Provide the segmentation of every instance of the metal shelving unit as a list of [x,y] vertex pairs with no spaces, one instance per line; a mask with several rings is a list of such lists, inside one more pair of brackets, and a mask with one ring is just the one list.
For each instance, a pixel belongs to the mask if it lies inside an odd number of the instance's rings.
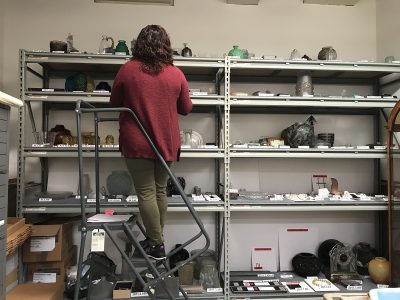
[[[297,72],[303,70],[312,71],[314,83],[333,84],[348,84],[373,87],[374,94],[378,95],[381,79],[390,74],[396,73],[400,74],[400,65],[368,62],[266,60],[249,60],[227,57],[223,59],[217,58],[177,58],[174,64],[181,69],[189,80],[215,82],[218,95],[192,96],[194,105],[201,110],[216,111],[217,122],[223,125],[215,131],[217,137],[223,131],[222,144],[213,149],[182,149],[182,157],[186,159],[194,158],[215,159],[216,179],[221,175],[223,200],[217,203],[194,203],[196,209],[202,212],[212,212],[223,213],[222,222],[223,229],[217,228],[218,233],[224,233],[219,237],[225,245],[222,250],[222,276],[224,280],[223,290],[225,299],[233,299],[245,297],[231,294],[229,284],[230,272],[229,261],[230,221],[233,213],[248,212],[303,212],[368,211],[383,212],[387,211],[387,202],[380,200],[353,202],[332,202],[294,203],[289,201],[277,202],[238,201],[229,199],[229,191],[232,161],[244,158],[339,159],[373,159],[379,166],[379,160],[386,158],[386,149],[293,149],[261,149],[251,148],[241,149],[230,146],[231,114],[245,112],[265,113],[303,111],[322,111],[326,114],[331,114],[336,110],[344,114],[366,114],[373,115],[375,120],[383,109],[391,109],[398,100],[394,97],[342,97],[331,95],[309,97],[283,96],[230,96],[231,86],[234,82],[271,83],[294,83],[297,77]],[[58,54],[26,51],[21,50],[20,60],[21,86],[21,97],[27,104],[37,102],[49,105],[68,104],[82,98],[91,103],[105,104],[109,101],[110,93],[79,93],[51,91],[29,91],[26,80],[28,72],[42,79],[43,87],[49,88],[49,77],[62,78],[68,72],[80,71],[95,74],[95,79],[115,74],[120,66],[128,60],[128,56],[99,55],[95,54]],[[24,204],[23,185],[25,159],[36,158],[43,160],[54,158],[77,158],[76,147],[31,147],[23,144],[25,113],[24,109],[20,114],[20,129],[19,181],[18,204],[20,214],[77,213],[79,209],[75,198],[67,204],[60,203],[56,205],[37,203]],[[136,203],[119,203],[112,206],[116,211],[122,212],[138,210]],[[100,157],[109,158],[122,157],[117,148],[105,148],[100,150]],[[188,210],[171,200],[170,211],[183,212]],[[277,299],[296,297],[290,294],[265,296]],[[87,157],[94,157],[93,149],[88,147],[83,154]],[[31,67],[32,63],[39,66],[43,71],[42,73]],[[295,299],[315,299],[314,295],[306,296]],[[220,88],[220,82],[224,84],[223,92]],[[252,294],[246,294],[245,298],[252,298]],[[87,212],[95,211],[90,206]],[[384,82],[387,85],[395,82]],[[48,125],[45,120],[44,126]]]
[[[30,104],[36,102],[43,105],[43,120],[41,124],[42,131],[49,131],[48,124],[49,109],[74,109],[71,105],[79,99],[83,99],[91,103],[101,105],[108,105],[110,92],[67,92],[50,86],[50,79],[63,79],[69,74],[78,72],[86,72],[96,79],[113,79],[120,66],[130,59],[130,56],[124,56],[74,53],[75,54],[65,54],[41,52],[36,52],[21,50],[20,56],[21,84],[21,97],[24,102],[33,126],[36,126]],[[180,58],[175,60],[175,65],[181,69],[187,77],[193,80],[207,80],[215,83],[215,90],[219,93],[219,85],[225,64],[223,59],[189,58]],[[42,176],[47,176],[47,160],[51,158],[77,158],[77,147],[72,146],[64,147],[36,147],[29,145],[25,145],[21,138],[19,158],[21,169],[19,173],[20,177],[20,188],[23,187],[25,160],[31,158],[37,158],[41,160],[44,171]],[[224,95],[200,95],[191,97],[194,104],[194,110],[201,112],[210,112],[215,114],[216,124],[216,142],[219,143],[219,124],[225,99]],[[196,149],[182,149],[182,158],[199,158],[219,160],[224,159],[224,148],[218,147],[207,147]],[[100,157],[107,158],[116,158],[121,157],[118,147],[102,147],[100,151]],[[31,88],[26,80],[29,73],[41,79],[42,83],[42,88]],[[18,209],[20,213],[24,213],[24,195],[20,192],[18,202]],[[94,147],[84,147],[84,157],[94,157]],[[20,127],[25,128],[25,117],[21,117],[20,122]],[[219,178],[219,163],[216,162],[216,178]],[[46,179],[42,187],[46,188]],[[52,210],[47,207],[46,211]],[[217,181],[216,186],[220,187]]]
[[[313,83],[318,84],[358,85],[372,87],[374,95],[380,95],[380,80],[389,74],[400,73],[400,65],[382,63],[329,61],[254,60],[230,58],[228,62],[229,68],[229,88],[236,83],[249,83],[292,84],[296,83],[298,72],[307,70],[312,73]],[[375,127],[379,126],[379,118],[384,109],[391,109],[397,103],[397,98],[393,97],[367,96],[342,97],[335,95],[320,95],[299,97],[291,95],[271,96],[231,96],[229,90],[226,94],[229,104],[229,114],[245,113],[250,114],[279,114],[314,113],[350,115],[370,115],[374,119]],[[387,202],[380,199],[368,201],[328,201],[298,202],[289,200],[273,201],[267,199],[261,200],[230,200],[229,210],[226,214],[227,224],[231,223],[230,219],[244,212],[262,212],[267,214],[277,212],[295,213],[300,212],[344,212],[348,211],[361,212],[369,211],[374,212],[380,216],[388,210]],[[379,161],[386,158],[386,149],[368,149],[364,147],[341,147],[320,149],[282,148],[273,148],[229,145],[229,162],[247,158],[261,159],[265,158],[316,159],[370,159],[374,161],[377,183],[379,179]],[[255,298],[274,299],[285,299],[289,298],[314,299],[322,296],[315,294],[310,295],[276,294],[272,295],[268,294],[247,293],[243,295],[233,294],[229,288],[229,284],[224,284],[225,292],[233,299],[243,297],[247,299]],[[375,137],[380,136],[378,128],[373,133]],[[224,241],[229,246],[229,234]],[[226,251],[226,261],[229,261],[229,251]],[[385,82],[385,85],[392,84],[397,81]],[[229,129],[225,135],[229,141]],[[229,269],[225,278],[229,280]]]
[[[20,115],[19,172],[18,214],[36,214],[40,215],[51,214],[80,214],[80,200],[73,197],[66,199],[41,199],[34,195],[24,195],[24,179],[26,159],[39,159],[42,166],[42,190],[47,189],[48,160],[60,158],[77,159],[77,147],[72,146],[64,147],[44,147],[35,145],[26,145],[23,135],[25,124],[25,111],[30,119],[33,128],[39,131],[49,131],[49,115],[52,110],[74,110],[74,105],[78,98],[98,106],[107,106],[110,96],[110,92],[70,92],[62,91],[58,88],[51,88],[54,84],[53,79],[60,81],[66,78],[69,74],[80,72],[89,73],[94,80],[113,80],[120,66],[130,59],[130,56],[101,55],[93,54],[60,54],[40,52],[33,52],[20,50],[21,98],[26,104]],[[220,84],[225,66],[225,59],[182,58],[174,60],[175,65],[183,71],[189,80],[214,82],[216,94],[191,96],[194,106],[193,112],[215,114],[215,142],[217,146],[206,146],[196,149],[182,149],[181,154],[182,160],[189,160],[193,158],[213,160],[215,165],[216,195],[221,187],[219,183],[221,161],[223,161],[226,153],[224,146],[220,144],[221,119],[224,114],[225,96],[220,94]],[[219,215],[224,212],[224,201],[191,201],[198,212],[216,214],[216,220],[220,219]],[[102,202],[117,212],[138,212],[137,202],[111,199]],[[189,211],[184,202],[172,196],[169,200],[169,212],[188,213]],[[100,151],[100,158],[118,158],[122,157],[118,147],[102,147]],[[42,108],[42,120],[39,120],[37,129],[32,111],[31,103],[38,103]],[[30,86],[28,75],[41,79],[40,87]],[[94,147],[84,147],[84,157],[94,158]],[[195,296],[190,298],[206,298],[216,294],[219,298],[225,298],[221,293],[210,293],[209,295]],[[95,206],[89,203],[87,213],[95,212]],[[216,221],[216,232],[220,233],[219,221]],[[218,252],[219,240],[216,244]]]

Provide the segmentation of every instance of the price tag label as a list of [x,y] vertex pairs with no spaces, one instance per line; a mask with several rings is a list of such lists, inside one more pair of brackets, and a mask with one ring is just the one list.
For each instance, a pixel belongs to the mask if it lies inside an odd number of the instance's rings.
[[362,291],[362,286],[358,286],[348,285],[347,288],[347,290],[352,291]]
[[126,199],[126,202],[138,202],[138,197],[135,195],[130,195],[132,196],[128,196]]
[[381,289],[384,288],[389,288],[389,285],[381,284],[377,284],[377,288]]
[[87,203],[95,203],[96,201],[96,199],[94,198],[88,198],[87,201]]
[[101,229],[97,229],[92,231],[92,232],[91,251],[96,252],[102,252],[104,251],[105,237],[105,231]]
[[146,292],[133,292],[135,293],[131,293],[131,298],[135,299],[133,298],[137,297],[143,297],[148,296],[148,293]]
[[39,198],[39,202],[52,202],[52,198]]
[[117,198],[112,198],[108,199],[108,202],[111,203],[117,203],[123,201],[121,199]]
[[279,278],[286,278],[284,279],[289,278],[293,278],[293,275],[291,274],[283,274],[279,276],[281,277]]
[[272,273],[267,273],[263,274],[258,274],[257,277],[264,277],[269,278],[273,278],[276,276]]
[[35,273],[37,272],[33,273],[33,282],[38,283],[55,283],[56,281],[56,273]]
[[222,288],[207,288],[207,292],[212,293],[222,293]]

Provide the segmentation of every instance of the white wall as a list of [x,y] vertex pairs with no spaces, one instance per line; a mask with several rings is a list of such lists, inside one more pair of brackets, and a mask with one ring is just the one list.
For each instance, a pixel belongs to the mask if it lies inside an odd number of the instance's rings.
[[400,10],[400,1],[396,0],[380,0],[376,2],[376,7],[377,35],[377,58],[383,60],[387,56],[394,56],[398,61],[400,58],[400,41],[397,37],[400,29],[400,20],[398,17],[398,13]]
[[[116,40],[123,39],[129,41],[136,36],[141,28],[148,24],[160,24],[166,28],[171,37],[174,48],[182,48],[182,42],[188,42],[195,55],[202,56],[222,56],[236,44],[258,55],[276,55],[287,59],[294,48],[315,59],[321,47],[331,45],[337,50],[338,58],[343,60],[376,59],[377,55],[376,38],[376,0],[361,0],[355,7],[312,5],[303,5],[301,0],[261,0],[259,6],[243,6],[227,5],[224,0],[175,0],[175,7],[164,6],[109,4],[94,4],[92,0],[37,0],[33,1],[13,0],[4,0],[4,35],[2,39],[4,48],[4,68],[1,69],[5,91],[15,96],[19,96],[18,67],[18,49],[41,50],[49,51],[49,41],[55,39],[64,40],[69,32],[73,34],[75,47],[82,51],[96,52],[102,33],[111,36]],[[65,167],[60,169],[60,163],[52,162],[50,167],[59,169],[50,179],[54,184],[63,183],[74,191],[77,179],[71,163],[72,159],[61,160]],[[11,146],[14,150],[10,162],[10,175],[16,175],[15,153],[16,145],[15,135],[11,135]],[[27,164],[27,176],[41,172],[37,164],[30,159]],[[268,214],[262,215],[250,225],[259,222],[273,230],[277,229],[275,224],[268,225]],[[245,227],[252,221],[250,217],[243,221],[236,214],[232,226],[242,226],[240,222],[246,222]],[[232,241],[240,243],[243,232],[237,229],[235,234],[231,233]],[[322,227],[321,238],[328,238],[330,228]],[[183,163],[176,168],[182,173],[189,172]],[[170,236],[179,231],[179,226],[169,228]],[[240,261],[241,253],[231,255],[235,261]],[[256,240],[257,236],[247,234],[246,238]],[[366,221],[368,229],[373,224],[372,220]],[[201,167],[213,168],[210,162]],[[14,110],[13,121],[15,126],[16,113]],[[307,222],[306,216],[298,222]],[[58,121],[57,114],[51,121]],[[114,167],[112,160],[107,165]],[[237,269],[245,266],[236,264]],[[39,113],[40,109],[36,108],[34,113]],[[336,231],[346,231],[341,227]],[[194,161],[200,167],[201,162]],[[286,218],[280,223],[285,224]]]
[[5,26],[4,18],[4,14],[5,8],[4,1],[0,1],[0,90],[3,90],[3,68],[4,60],[3,62],[4,50],[4,24]]
[[[264,54],[288,57],[294,47],[315,59],[322,46],[331,45],[337,50],[339,59],[349,60],[366,59],[376,59],[376,23],[375,0],[361,0],[355,7],[312,5],[303,5],[301,1],[286,0],[274,1],[261,1],[258,6],[227,5],[224,0],[176,0],[174,7],[165,6],[118,4],[96,4],[91,0],[40,0],[34,1],[4,0],[4,59],[5,63],[2,73],[6,92],[15,96],[19,96],[18,73],[18,49],[22,48],[32,50],[49,50],[49,41],[55,39],[64,40],[69,32],[73,34],[75,47],[82,51],[96,52],[102,34],[129,41],[136,36],[142,27],[151,23],[162,24],[170,34],[174,48],[182,48],[182,43],[187,41],[195,54],[201,56],[221,56],[231,49],[232,45],[237,44],[258,55]],[[15,157],[10,158],[10,175],[16,175]],[[16,148],[16,140],[11,138],[11,148]],[[13,118],[15,123],[16,114],[14,110]]]

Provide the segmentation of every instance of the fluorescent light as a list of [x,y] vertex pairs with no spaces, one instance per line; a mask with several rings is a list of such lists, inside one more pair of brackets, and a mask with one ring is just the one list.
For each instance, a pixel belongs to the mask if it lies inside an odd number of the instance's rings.
[[14,97],[5,93],[0,91],[0,103],[7,104],[7,105],[11,105],[20,107],[23,106],[23,102],[21,100]]
[[360,0],[303,0],[303,3],[306,4],[315,4],[332,5],[341,5],[354,6]]
[[107,3],[126,4],[144,4],[163,5],[167,5],[174,6],[174,0],[94,0],[95,3]]
[[260,0],[226,0],[227,4],[231,4],[246,5],[258,5],[259,1]]

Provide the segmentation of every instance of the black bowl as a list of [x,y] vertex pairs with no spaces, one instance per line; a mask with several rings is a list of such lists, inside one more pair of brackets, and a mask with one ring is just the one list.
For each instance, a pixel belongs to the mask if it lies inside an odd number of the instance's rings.
[[311,253],[307,253],[303,252],[304,253],[300,253],[293,257],[292,261],[292,265],[295,273],[300,276],[305,277],[312,276],[316,276],[320,273],[321,269],[321,263],[319,259],[315,255]]

